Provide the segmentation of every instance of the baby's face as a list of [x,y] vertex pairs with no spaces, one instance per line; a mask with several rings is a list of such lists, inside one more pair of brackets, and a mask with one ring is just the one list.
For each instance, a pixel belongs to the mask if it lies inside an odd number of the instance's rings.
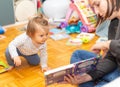
[[44,29],[46,30],[41,29],[39,31],[38,29],[35,33],[33,38],[32,39],[35,43],[40,44],[41,44],[45,43],[48,37],[49,29]]

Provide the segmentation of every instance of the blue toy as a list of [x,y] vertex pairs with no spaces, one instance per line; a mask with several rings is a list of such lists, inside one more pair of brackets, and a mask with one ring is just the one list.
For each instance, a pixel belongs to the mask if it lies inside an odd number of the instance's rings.
[[66,32],[67,34],[76,33],[80,33],[81,32],[80,27],[82,26],[82,22],[79,21],[77,24],[72,24],[67,26],[66,28]]
[[1,25],[0,28],[0,34],[4,34],[5,32],[5,31],[2,27]]

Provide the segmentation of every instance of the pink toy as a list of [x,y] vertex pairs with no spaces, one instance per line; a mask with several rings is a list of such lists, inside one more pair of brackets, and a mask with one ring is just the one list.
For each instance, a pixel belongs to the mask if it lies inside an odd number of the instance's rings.
[[87,26],[83,28],[89,29],[88,30],[88,32],[94,32],[95,30],[95,25],[97,20],[96,19],[96,15],[89,5],[87,0],[71,0],[71,2],[70,7],[66,16],[66,21],[68,21],[73,11],[76,10],[77,11],[81,21],[82,21],[83,25],[83,26]]

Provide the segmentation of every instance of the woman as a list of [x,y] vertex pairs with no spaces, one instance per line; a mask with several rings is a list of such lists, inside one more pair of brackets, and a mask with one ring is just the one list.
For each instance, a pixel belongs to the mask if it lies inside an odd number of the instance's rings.
[[90,52],[82,50],[78,50],[74,52],[71,58],[71,63],[73,63],[84,59],[85,58],[95,57],[101,50],[102,50],[104,54],[103,55],[104,60],[98,63],[97,68],[95,71],[91,71],[80,76],[81,75],[74,76],[76,75],[69,75],[65,77],[65,82],[73,84],[79,84],[80,86],[81,87],[100,87],[110,81],[120,76],[120,42],[120,21],[119,23],[120,15],[120,0],[89,0],[90,5],[92,6],[98,16],[98,25],[107,19],[108,19],[112,20],[110,24],[109,30],[108,33],[109,40],[105,42],[96,43],[91,49],[92,52]]

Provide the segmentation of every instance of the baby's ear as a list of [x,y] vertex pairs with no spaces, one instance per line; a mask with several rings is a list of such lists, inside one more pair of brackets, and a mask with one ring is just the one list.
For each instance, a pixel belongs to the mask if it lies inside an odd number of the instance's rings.
[[38,13],[37,15],[38,17],[43,18],[43,14],[42,13]]

